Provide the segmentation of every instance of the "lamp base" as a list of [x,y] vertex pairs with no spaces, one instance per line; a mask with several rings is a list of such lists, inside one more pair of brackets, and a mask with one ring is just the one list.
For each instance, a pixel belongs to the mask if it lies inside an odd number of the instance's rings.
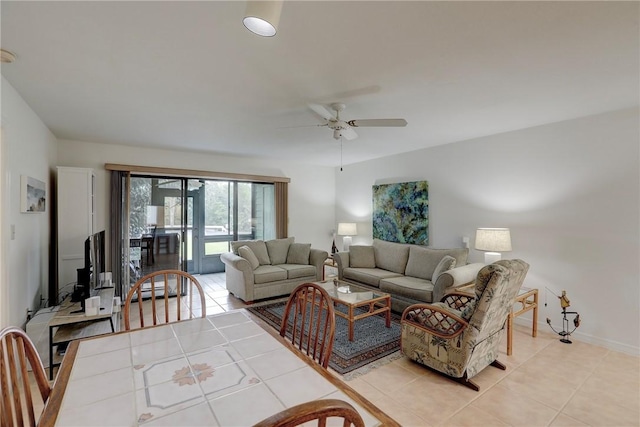
[[491,264],[497,261],[501,260],[501,254],[497,252],[485,252],[484,256],[484,260],[485,264]]
[[348,251],[350,246],[352,242],[352,237],[350,236],[344,236],[343,239],[343,249],[346,253]]

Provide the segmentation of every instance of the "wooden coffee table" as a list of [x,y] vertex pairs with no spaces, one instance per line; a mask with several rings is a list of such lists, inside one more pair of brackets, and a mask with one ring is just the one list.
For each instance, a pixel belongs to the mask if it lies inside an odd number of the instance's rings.
[[[344,305],[347,309],[346,314],[339,310],[335,311],[336,315],[346,319],[349,324],[349,340],[354,341],[354,324],[358,320],[379,314],[384,313],[386,317],[386,327],[391,328],[391,301],[390,294],[366,288],[336,279],[337,287],[334,283],[334,280],[321,281],[316,283],[324,288],[328,293],[332,299],[335,305]],[[365,308],[364,312],[357,313],[357,308]]]

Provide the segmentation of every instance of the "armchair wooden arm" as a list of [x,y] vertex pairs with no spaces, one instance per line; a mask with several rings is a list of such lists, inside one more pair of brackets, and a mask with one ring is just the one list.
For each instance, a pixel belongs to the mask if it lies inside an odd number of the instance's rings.
[[441,301],[450,307],[461,311],[471,302],[475,300],[475,294],[470,292],[463,292],[457,291],[446,294]]
[[431,334],[442,338],[451,339],[461,334],[468,325],[467,321],[445,309],[434,305],[426,304],[416,304],[410,306],[403,312],[402,319],[402,323],[407,323],[424,330]]

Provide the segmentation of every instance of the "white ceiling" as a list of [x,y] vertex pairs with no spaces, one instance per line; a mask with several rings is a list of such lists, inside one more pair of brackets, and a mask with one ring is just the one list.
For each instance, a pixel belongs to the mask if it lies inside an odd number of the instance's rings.
[[58,138],[65,139],[280,158],[334,166],[340,163],[340,146],[328,128],[312,126],[322,121],[306,105],[341,101],[347,104],[344,119],[404,118],[409,122],[406,128],[358,128],[359,139],[344,142],[344,164],[497,133],[639,105],[639,2],[343,2],[285,1],[277,36],[263,39],[248,32],[241,23],[246,2],[199,1],[19,2],[1,1],[1,45],[18,56],[16,63],[2,66],[2,73]]

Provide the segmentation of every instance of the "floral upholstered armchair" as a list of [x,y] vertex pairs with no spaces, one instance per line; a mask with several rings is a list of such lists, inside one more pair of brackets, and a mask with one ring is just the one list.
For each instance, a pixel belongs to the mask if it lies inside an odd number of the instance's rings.
[[410,359],[445,374],[455,380],[477,391],[479,387],[470,379],[490,364],[501,369],[506,369],[505,365],[497,361],[500,342],[508,315],[530,265],[520,259],[498,261],[482,268],[478,273],[473,294],[469,293],[454,292],[443,297],[442,302],[433,304],[416,304],[409,307],[403,312],[402,321],[401,350]]

